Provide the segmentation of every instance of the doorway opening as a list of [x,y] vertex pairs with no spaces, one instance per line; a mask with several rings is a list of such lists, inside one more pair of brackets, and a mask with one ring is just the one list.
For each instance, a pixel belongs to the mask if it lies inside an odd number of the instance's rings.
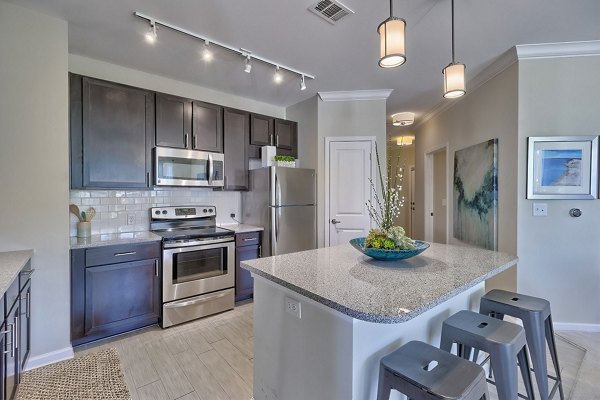
[[425,240],[438,243],[448,243],[448,238],[449,212],[448,211],[449,186],[448,173],[449,170],[448,163],[447,145],[443,145],[426,153],[425,158],[425,217]]

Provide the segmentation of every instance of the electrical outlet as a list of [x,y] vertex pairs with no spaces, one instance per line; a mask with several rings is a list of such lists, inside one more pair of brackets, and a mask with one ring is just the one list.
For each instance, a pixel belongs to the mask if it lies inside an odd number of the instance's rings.
[[298,301],[288,297],[286,297],[285,300],[286,312],[287,312],[293,315],[299,319],[301,319],[301,303]]
[[533,203],[533,216],[547,216],[548,214],[548,207],[547,203]]
[[127,225],[134,225],[136,222],[136,215],[134,214],[127,214]]
[[236,217],[236,214],[232,212],[231,214],[230,212],[230,218],[232,218],[232,219]]

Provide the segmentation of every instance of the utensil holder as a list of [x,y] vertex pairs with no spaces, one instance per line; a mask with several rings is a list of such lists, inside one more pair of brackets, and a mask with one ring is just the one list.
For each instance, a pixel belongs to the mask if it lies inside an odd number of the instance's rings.
[[77,225],[77,237],[82,238],[89,238],[91,235],[91,222],[78,222]]

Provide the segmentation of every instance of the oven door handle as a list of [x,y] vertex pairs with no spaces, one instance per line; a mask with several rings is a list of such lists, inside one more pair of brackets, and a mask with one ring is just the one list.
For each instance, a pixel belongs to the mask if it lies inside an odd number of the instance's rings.
[[178,302],[176,302],[165,305],[165,308],[177,308],[189,306],[204,302],[210,301],[219,298],[226,296],[228,293],[219,293],[204,297],[197,299]]

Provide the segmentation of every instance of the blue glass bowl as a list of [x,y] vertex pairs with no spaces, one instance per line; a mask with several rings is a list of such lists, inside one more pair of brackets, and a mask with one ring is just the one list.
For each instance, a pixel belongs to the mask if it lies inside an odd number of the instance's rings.
[[415,240],[417,247],[411,250],[389,250],[383,249],[365,248],[365,238],[363,237],[350,240],[350,244],[359,251],[372,258],[383,261],[390,260],[401,260],[410,258],[418,255],[430,247],[429,243],[419,240]]

